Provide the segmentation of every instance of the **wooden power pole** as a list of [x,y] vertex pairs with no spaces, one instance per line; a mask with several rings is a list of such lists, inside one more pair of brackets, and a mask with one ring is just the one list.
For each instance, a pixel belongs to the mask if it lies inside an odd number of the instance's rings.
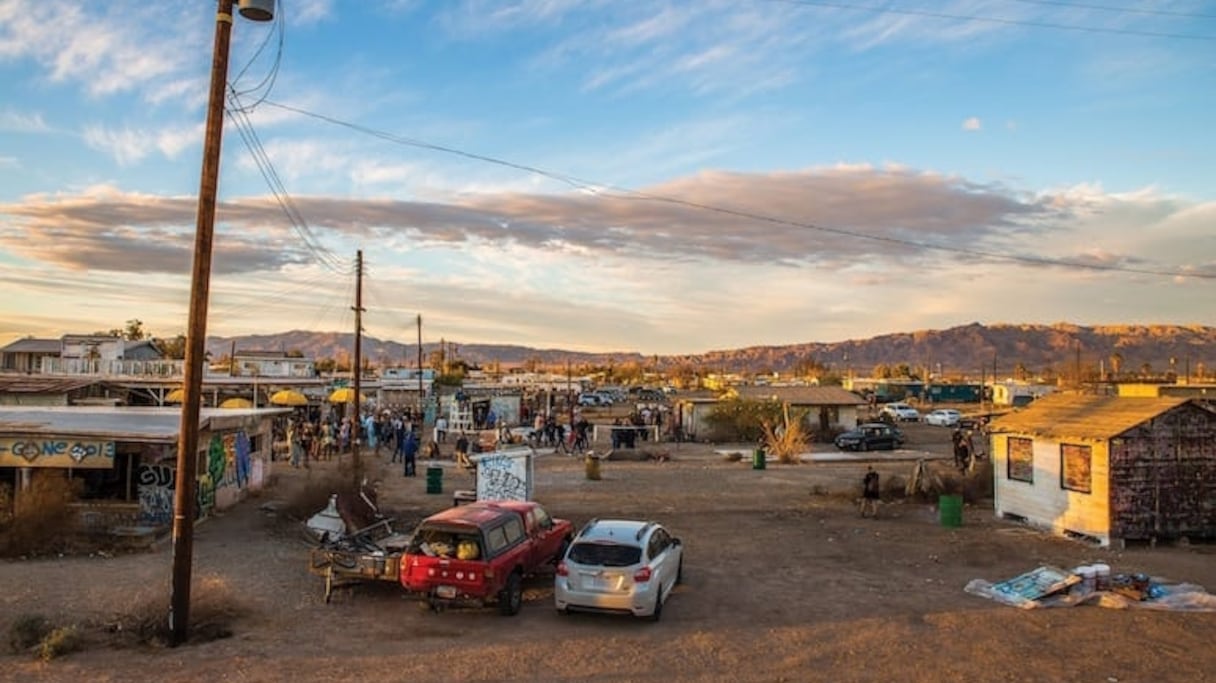
[[355,437],[352,441],[352,465],[354,481],[356,491],[362,482],[362,468],[360,454],[360,438],[362,434],[361,380],[362,368],[361,339],[362,332],[361,315],[363,311],[362,301],[363,253],[360,249],[357,253],[356,270],[356,300],[353,308],[355,317],[355,337],[353,362],[354,422],[352,429]]

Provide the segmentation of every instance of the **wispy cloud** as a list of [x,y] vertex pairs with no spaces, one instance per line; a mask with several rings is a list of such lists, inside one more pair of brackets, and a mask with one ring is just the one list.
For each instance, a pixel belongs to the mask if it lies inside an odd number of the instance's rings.
[[41,133],[50,132],[51,128],[45,121],[41,113],[28,113],[20,112],[10,109],[0,112],[0,131],[19,133]]
[[977,117],[972,116],[964,120],[961,127],[965,131],[973,132],[981,130],[982,126],[981,120]]

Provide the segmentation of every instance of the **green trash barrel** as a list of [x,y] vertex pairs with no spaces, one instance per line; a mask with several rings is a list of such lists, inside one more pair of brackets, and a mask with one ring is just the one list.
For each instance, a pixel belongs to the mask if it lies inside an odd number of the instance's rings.
[[960,527],[962,524],[962,518],[963,498],[959,495],[941,495],[939,498],[939,506],[940,524],[944,527]]
[[442,486],[443,468],[438,466],[428,466],[426,469],[426,494],[441,494],[443,490]]
[[752,467],[755,470],[764,470],[766,467],[766,454],[764,448],[759,448],[754,450],[753,454]]

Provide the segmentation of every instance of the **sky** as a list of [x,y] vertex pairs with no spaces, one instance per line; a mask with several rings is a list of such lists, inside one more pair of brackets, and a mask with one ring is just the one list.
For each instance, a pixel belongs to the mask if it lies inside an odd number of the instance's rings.
[[[1216,2],[1177,0],[836,0],[279,0],[274,22],[234,20],[207,321],[209,336],[355,330],[356,253],[363,252],[363,332],[381,339],[413,342],[420,314],[424,342],[497,343],[593,352],[690,353],[763,345],[839,341],[973,323],[1216,324]],[[216,2],[0,0],[0,343],[120,328],[135,318],[158,338],[186,333]]]

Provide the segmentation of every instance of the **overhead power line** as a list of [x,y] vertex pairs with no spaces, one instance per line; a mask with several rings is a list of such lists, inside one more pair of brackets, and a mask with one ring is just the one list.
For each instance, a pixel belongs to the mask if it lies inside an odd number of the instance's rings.
[[1162,270],[1072,261],[1034,256],[992,252],[879,235],[785,219],[749,211],[718,206],[624,188],[549,171],[536,167],[433,143],[408,138],[266,99],[265,104],[402,145],[437,151],[505,167],[537,174],[600,195],[606,189],[623,199],[639,199],[665,203],[772,224],[811,230],[831,234],[922,249],[1035,265],[1169,277],[1183,277],[1216,280],[1216,273],[1192,272],[1177,270]]
[[1146,37],[1206,41],[1216,41],[1216,35],[1189,34],[1069,24],[1045,21],[1015,19],[950,13],[928,10],[858,5],[822,0],[763,0],[769,2],[879,14],[891,14],[932,18],[957,21],[976,22],[1095,33],[1113,34]]
[[1201,19],[1216,19],[1216,15],[1151,8],[1129,7],[1123,7],[1083,3],[1069,2],[1061,0],[1007,0],[1005,1],[1025,4],[1100,11],[1123,14],[1132,14]]

